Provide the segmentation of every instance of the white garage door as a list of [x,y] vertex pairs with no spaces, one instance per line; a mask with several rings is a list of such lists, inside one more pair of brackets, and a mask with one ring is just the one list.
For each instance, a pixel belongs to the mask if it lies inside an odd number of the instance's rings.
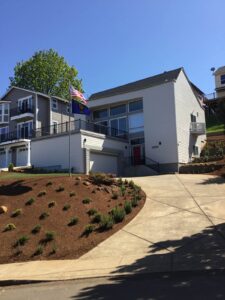
[[6,156],[5,152],[1,151],[3,152],[0,152],[0,168],[6,168],[7,167],[6,164]]
[[118,158],[117,156],[109,155],[104,154],[90,153],[90,171],[95,172],[101,172],[108,173],[117,174],[118,170]]
[[17,148],[17,153],[16,166],[26,166],[27,164],[27,157],[28,153],[27,148],[19,148],[18,150]]

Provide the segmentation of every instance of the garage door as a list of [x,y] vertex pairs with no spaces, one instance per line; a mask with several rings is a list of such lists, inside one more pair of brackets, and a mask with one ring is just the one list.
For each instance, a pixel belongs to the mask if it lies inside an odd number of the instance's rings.
[[118,170],[118,158],[117,156],[109,155],[104,154],[90,153],[90,171],[95,172],[101,172],[108,173],[117,174]]
[[18,148],[17,151],[17,157],[16,162],[17,160],[16,165],[19,166],[26,166],[27,164],[27,157],[28,153],[27,148]]

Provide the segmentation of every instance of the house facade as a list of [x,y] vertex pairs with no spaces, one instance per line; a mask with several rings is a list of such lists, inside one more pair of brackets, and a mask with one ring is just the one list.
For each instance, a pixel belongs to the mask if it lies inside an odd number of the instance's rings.
[[[194,85],[188,79],[183,68],[181,68],[94,94],[89,98],[89,107],[92,115],[82,119],[80,115],[71,115],[71,120],[69,124],[69,114],[68,101],[58,98],[17,88],[11,88],[2,98],[0,105],[1,130],[0,135],[0,168],[7,167],[11,161],[16,166],[30,166],[58,170],[68,169],[70,165],[75,173],[102,172],[107,172],[119,175],[129,175],[126,171],[132,166],[147,175],[153,169],[163,172],[178,172],[180,166],[189,162],[195,157],[199,156],[206,139],[205,130],[205,115],[200,100],[203,93]],[[68,134],[70,128],[70,139]]]

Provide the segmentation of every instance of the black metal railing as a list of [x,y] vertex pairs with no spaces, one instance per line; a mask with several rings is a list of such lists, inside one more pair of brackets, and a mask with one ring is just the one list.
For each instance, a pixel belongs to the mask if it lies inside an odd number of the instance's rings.
[[16,140],[21,139],[31,139],[33,135],[33,132],[29,133],[25,130],[21,130],[21,132],[15,131],[10,132],[8,133],[0,134],[0,143]]
[[157,172],[160,172],[160,167],[159,163],[153,160],[148,157],[144,156],[138,156],[136,157],[132,156],[128,156],[130,157],[125,157],[124,160],[126,166],[132,166],[145,165],[149,167]]
[[10,116],[13,117],[21,114],[28,113],[34,113],[34,106],[28,105],[23,105],[23,106],[10,109]]

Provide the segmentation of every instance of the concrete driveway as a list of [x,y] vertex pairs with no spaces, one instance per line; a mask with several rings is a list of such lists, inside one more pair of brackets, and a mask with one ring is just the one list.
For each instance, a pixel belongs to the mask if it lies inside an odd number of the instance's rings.
[[158,272],[191,271],[200,270],[225,269],[225,181],[218,177],[206,175],[162,175],[157,176],[133,178],[136,184],[140,185],[146,193],[147,197],[145,206],[137,216],[128,225],[79,259],[75,260],[51,261],[38,261],[34,262],[0,265],[0,280],[58,280],[105,276],[128,275],[136,275],[141,273]]

